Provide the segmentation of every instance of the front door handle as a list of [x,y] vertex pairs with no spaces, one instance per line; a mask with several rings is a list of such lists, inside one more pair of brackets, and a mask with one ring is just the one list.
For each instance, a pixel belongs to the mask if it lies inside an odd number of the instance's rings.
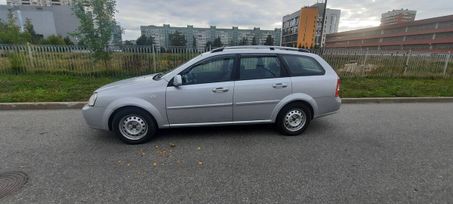
[[277,84],[273,84],[273,88],[279,89],[280,88],[286,88],[289,86],[285,83],[275,83]]
[[218,87],[220,88],[216,88],[212,90],[212,92],[217,93],[224,93],[229,91],[229,89],[228,88]]

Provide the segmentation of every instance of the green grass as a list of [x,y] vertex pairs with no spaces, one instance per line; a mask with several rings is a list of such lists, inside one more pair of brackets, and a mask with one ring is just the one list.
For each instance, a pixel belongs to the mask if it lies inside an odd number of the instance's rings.
[[343,97],[419,97],[440,96],[444,97],[449,96],[453,96],[453,78],[446,79],[436,78],[428,79],[430,78],[346,78],[343,79],[341,95]]
[[[86,101],[95,89],[105,84],[119,80],[121,78],[101,77],[92,78],[77,76],[66,76],[42,74],[26,74],[22,75],[2,74],[0,77],[0,102],[53,102],[76,101]],[[453,78],[448,79],[436,78],[432,79],[426,78],[343,78],[341,97],[411,97],[434,96],[453,96]]]
[[118,80],[118,79],[103,77],[97,78],[93,78],[70,76],[46,75],[0,75],[0,102],[53,102],[76,101],[86,101],[95,89],[105,84]]

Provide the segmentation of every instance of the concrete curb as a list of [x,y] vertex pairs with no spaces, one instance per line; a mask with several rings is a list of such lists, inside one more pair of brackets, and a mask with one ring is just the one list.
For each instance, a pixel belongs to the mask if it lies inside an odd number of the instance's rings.
[[453,97],[387,97],[389,98],[384,97],[382,98],[343,98],[342,101],[343,104],[355,104],[374,103],[448,103],[453,102]]
[[50,110],[69,109],[80,109],[87,103],[85,102],[40,102],[36,103],[0,103],[0,110]]
[[[343,98],[342,101],[343,104],[353,104],[382,103],[453,103],[453,97],[397,97],[395,98]],[[81,109],[87,102],[39,102],[37,103],[0,103],[0,110],[48,110],[71,109]]]

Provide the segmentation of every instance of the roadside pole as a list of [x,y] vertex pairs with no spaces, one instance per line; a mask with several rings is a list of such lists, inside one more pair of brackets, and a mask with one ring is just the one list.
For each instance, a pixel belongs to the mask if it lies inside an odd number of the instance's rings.
[[362,76],[366,75],[365,74],[366,65],[369,53],[369,49],[367,48],[365,55],[364,61],[363,64],[362,72]]
[[409,61],[412,54],[412,52],[410,49],[406,60],[404,74],[405,76],[408,69],[409,65]]
[[154,73],[158,72],[157,71],[156,60],[156,53],[155,46],[153,43],[152,47],[153,63]]
[[447,70],[449,63],[449,62],[451,55],[451,51],[449,51],[447,57],[446,55],[446,60],[445,62],[443,75],[445,78],[447,74]]
[[34,62],[32,52],[32,50],[29,42],[27,42],[26,46],[27,44],[28,57],[30,62],[31,68],[34,68]]

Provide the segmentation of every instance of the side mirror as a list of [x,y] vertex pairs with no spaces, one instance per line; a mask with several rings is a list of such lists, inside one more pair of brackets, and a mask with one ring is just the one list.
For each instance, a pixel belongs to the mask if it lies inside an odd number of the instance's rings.
[[181,75],[176,75],[173,79],[173,85],[176,87],[178,87],[182,85],[182,79]]

